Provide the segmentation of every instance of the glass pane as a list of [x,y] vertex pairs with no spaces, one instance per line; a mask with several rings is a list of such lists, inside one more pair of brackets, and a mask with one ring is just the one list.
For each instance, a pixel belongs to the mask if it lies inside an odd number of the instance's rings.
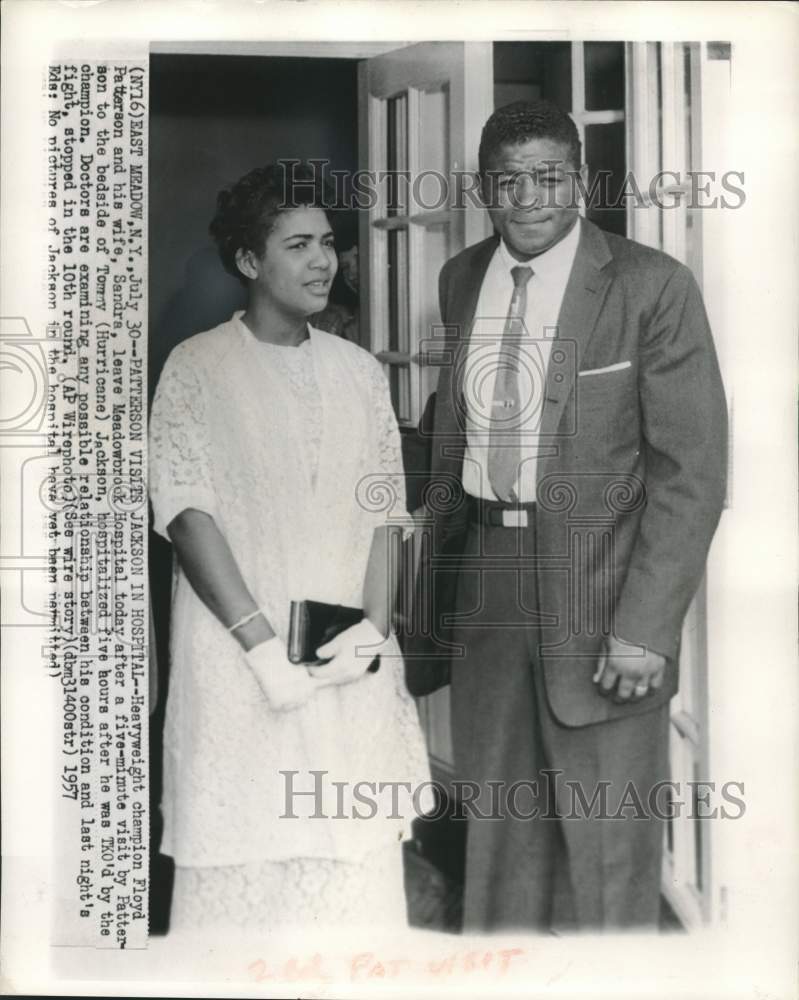
[[453,762],[450,707],[450,698],[446,688],[433,693],[426,699],[430,706],[430,713],[427,733],[428,741],[428,752],[434,757],[447,762]]
[[389,331],[388,349],[392,351],[407,351],[409,346],[408,315],[408,232],[404,229],[392,229],[387,232],[388,240]]
[[697,723],[698,708],[697,691],[698,675],[702,658],[702,645],[701,641],[703,627],[698,612],[696,598],[689,607],[683,627],[681,640],[679,665],[680,673],[680,687],[673,705],[683,711]]
[[593,192],[596,181],[596,192],[586,210],[586,217],[601,228],[620,235],[626,235],[626,210],[624,202],[620,202],[626,170],[625,141],[625,122],[617,122],[608,124],[586,125],[584,158],[589,170],[588,190]]
[[666,850],[672,855],[674,851],[674,820],[673,816],[674,802],[674,793],[671,786],[666,786],[667,790],[666,821]]
[[414,417],[411,408],[411,387],[409,366],[389,363],[388,368],[388,378],[392,403],[398,422],[402,424],[415,423]]
[[[414,352],[420,349],[430,350],[440,345],[440,340],[433,343],[433,327],[440,323],[438,300],[438,276],[443,265],[452,253],[450,224],[443,223],[439,225],[425,227],[423,245],[423,264],[421,270],[422,279],[421,320],[418,334],[420,343],[412,345]],[[420,368],[418,410],[421,414],[430,395],[435,389],[440,368],[424,366]]]
[[494,67],[494,103],[497,108],[517,100],[547,99],[566,111],[572,111],[571,62],[571,44],[567,42],[497,42],[493,44]]
[[[408,232],[404,229],[392,229],[387,232],[388,262],[388,351],[409,352],[408,254]],[[398,420],[409,420],[411,415],[410,406],[410,381],[408,368],[392,364],[389,368],[389,377],[392,400]]]
[[386,191],[387,214],[391,216],[402,213],[406,210],[407,198],[407,182],[403,183],[400,173],[407,169],[407,94],[401,94],[387,100],[386,159],[387,172]]
[[438,278],[441,269],[451,254],[450,243],[450,226],[447,222],[424,228],[423,251],[424,258],[421,270],[423,282],[422,295],[423,323],[422,337],[431,337],[431,325],[439,323],[438,286]]
[[400,368],[394,365],[388,365],[388,378],[389,382],[391,399],[395,414],[399,415],[400,397],[400,384],[399,382]]
[[[692,66],[692,51],[698,43],[685,43],[683,47],[683,77],[685,120],[685,154],[684,171],[698,169],[697,159],[699,155],[694,143],[695,133],[698,124],[694,100],[698,95],[698,81],[693,81]],[[701,254],[702,234],[702,209],[691,207],[691,198],[686,211],[685,261],[701,285],[702,277],[702,258]]]
[[688,170],[693,169],[694,158],[692,145],[693,139],[692,107],[691,98],[691,48],[690,44],[684,44],[682,47],[683,61],[682,86],[683,84],[685,114],[684,127],[685,158],[684,169]]
[[396,413],[398,422],[405,423],[410,423],[414,422],[413,415],[411,408],[411,394],[410,371],[408,366],[398,368],[398,400]]
[[585,42],[584,48],[585,90],[585,110],[624,110],[625,101],[624,58],[624,44],[620,42]]
[[[666,793],[666,849],[673,858],[676,867],[678,860],[675,856],[675,850],[677,839],[677,832],[675,815],[680,806],[675,807],[675,790],[670,784],[665,785]],[[674,725],[670,722],[669,729],[669,746],[670,780],[682,782],[683,778],[681,771],[679,758],[680,744],[680,737]]]
[[[699,819],[700,815],[706,817],[708,809],[713,807],[706,804],[699,804],[700,795],[696,783],[693,787],[693,814],[695,818],[692,824],[693,828],[695,871],[695,886],[701,892],[704,886],[703,857],[703,841],[704,819]],[[693,769],[693,782],[700,782],[699,766],[695,763]],[[704,801],[708,799],[706,792],[702,792],[701,797]]]
[[449,87],[444,87],[431,91],[419,92],[419,157],[418,161],[419,171],[414,183],[412,212],[442,210],[448,208],[448,181],[450,162],[449,140],[450,126]]

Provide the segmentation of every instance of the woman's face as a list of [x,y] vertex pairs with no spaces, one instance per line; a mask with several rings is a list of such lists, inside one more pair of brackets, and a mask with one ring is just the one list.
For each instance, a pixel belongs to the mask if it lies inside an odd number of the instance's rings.
[[313,207],[300,207],[280,214],[266,241],[264,254],[260,259],[250,256],[248,261],[253,273],[241,268],[254,281],[250,292],[262,298],[284,315],[294,317],[306,317],[322,310],[326,305],[331,285],[338,266],[333,234],[324,210]]

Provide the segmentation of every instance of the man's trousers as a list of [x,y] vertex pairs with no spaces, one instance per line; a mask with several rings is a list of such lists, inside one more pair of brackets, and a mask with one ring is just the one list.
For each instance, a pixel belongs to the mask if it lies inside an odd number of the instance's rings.
[[542,633],[536,581],[534,529],[470,524],[458,580],[454,642],[462,646],[465,655],[452,661],[451,700],[456,777],[468,783],[465,796],[477,795],[466,806],[468,818],[464,912],[465,931],[655,929],[658,920],[663,824],[649,809],[652,788],[668,778],[668,706],[621,720],[574,728],[561,725],[549,711],[538,649]]

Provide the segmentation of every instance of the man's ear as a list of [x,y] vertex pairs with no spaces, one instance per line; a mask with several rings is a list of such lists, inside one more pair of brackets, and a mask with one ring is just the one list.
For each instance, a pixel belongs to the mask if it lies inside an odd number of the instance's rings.
[[243,276],[251,280],[255,280],[258,275],[257,265],[255,256],[252,251],[239,248],[236,252],[235,260],[238,269]]

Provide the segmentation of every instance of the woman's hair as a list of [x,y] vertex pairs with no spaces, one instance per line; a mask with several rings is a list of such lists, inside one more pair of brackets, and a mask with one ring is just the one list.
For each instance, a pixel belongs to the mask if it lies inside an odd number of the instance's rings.
[[328,210],[333,207],[327,190],[316,169],[308,163],[288,160],[255,168],[230,187],[218,193],[216,212],[209,226],[209,232],[216,243],[221,260],[226,271],[246,284],[247,280],[236,265],[237,250],[252,251],[258,258],[263,255],[267,238],[282,213],[301,207],[316,207]]
[[575,170],[581,166],[581,144],[576,126],[569,115],[549,101],[519,101],[497,109],[490,117],[484,127],[479,148],[479,172],[484,176],[491,168],[496,157],[506,145],[514,146],[532,139],[546,139],[559,142],[565,147],[568,159]]

